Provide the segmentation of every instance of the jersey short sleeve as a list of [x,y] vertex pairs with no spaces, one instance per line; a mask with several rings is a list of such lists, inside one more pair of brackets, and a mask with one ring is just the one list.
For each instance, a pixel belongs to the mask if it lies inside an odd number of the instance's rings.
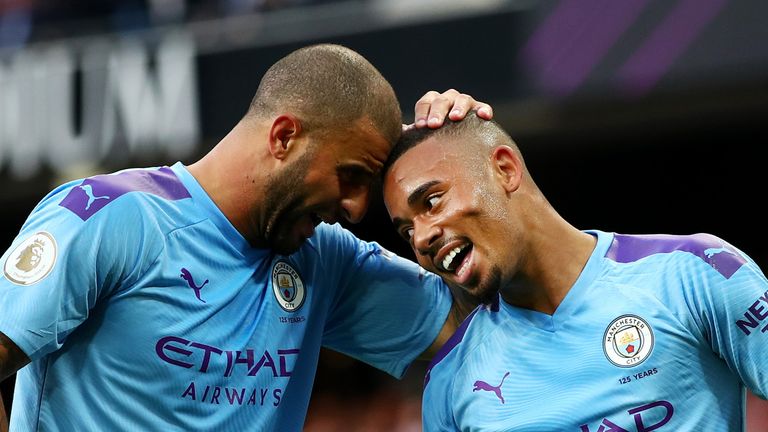
[[60,348],[70,333],[89,316],[89,312],[104,297],[126,285],[141,272],[141,262],[153,259],[158,254],[161,241],[157,236],[145,235],[145,228],[136,203],[127,198],[114,203],[85,220],[61,203],[80,182],[73,182],[57,188],[38,204],[7,251],[2,256],[3,275],[0,279],[0,331],[10,338],[33,361]]
[[438,277],[424,270],[413,262],[398,256],[384,249],[376,243],[371,243],[360,240],[338,225],[329,227],[321,243],[329,271],[337,277],[338,284],[324,332],[323,345],[351,356],[398,377],[402,376],[410,363],[434,341],[446,320],[452,301],[448,289]]
[[712,347],[713,351],[723,358],[731,370],[735,372],[743,383],[760,397],[766,398],[768,394],[768,282],[758,266],[742,252],[719,238],[700,234],[703,254],[702,260],[695,260],[698,265],[683,273],[686,302],[702,335]]

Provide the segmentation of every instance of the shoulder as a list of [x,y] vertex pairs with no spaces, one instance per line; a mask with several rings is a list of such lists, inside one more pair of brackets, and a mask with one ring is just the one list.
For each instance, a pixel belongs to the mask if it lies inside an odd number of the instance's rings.
[[103,225],[108,225],[113,235],[121,233],[120,228],[132,228],[131,232],[143,229],[154,233],[167,232],[182,225],[190,223],[192,205],[189,191],[169,167],[130,169],[109,174],[99,175],[70,182],[51,192],[36,209],[35,213],[48,213],[66,221],[71,227],[92,231]]
[[178,227],[192,223],[186,214],[189,207],[193,207],[186,189],[170,168],[133,169],[71,181],[56,188],[41,200],[26,221],[17,239],[19,241],[34,233],[44,231],[51,234],[62,247],[69,249],[97,250],[96,245],[111,245],[111,249],[125,249],[139,246],[152,248],[161,247],[165,235]]
[[316,226],[314,235],[307,240],[307,245],[317,250],[330,249],[332,250],[339,246],[348,246],[351,244],[356,244],[364,242],[352,233],[343,227],[339,223],[331,224],[322,222]]
[[68,184],[63,199],[57,204],[61,207],[70,211],[84,221],[86,221],[102,212],[118,208],[122,210],[130,206],[153,201],[160,203],[171,203],[192,197],[189,192],[181,181],[170,168],[166,167],[156,168],[131,169],[109,174],[93,176]]
[[362,258],[367,258],[372,254],[381,255],[385,255],[389,258],[393,255],[375,242],[370,242],[362,240],[357,237],[351,232],[337,223],[332,225],[324,223],[320,223],[315,229],[315,233],[306,243],[302,249],[302,252],[311,251],[315,254],[325,258],[344,257],[358,260]]
[[[615,234],[613,241],[606,254],[607,259],[620,263],[635,263],[651,257],[670,258],[674,257],[687,262],[693,261],[708,265],[713,269],[728,278],[747,262],[746,257],[737,249],[718,237],[704,233],[689,235],[672,235],[664,234],[642,235],[633,235]],[[668,259],[664,262],[673,262]]]

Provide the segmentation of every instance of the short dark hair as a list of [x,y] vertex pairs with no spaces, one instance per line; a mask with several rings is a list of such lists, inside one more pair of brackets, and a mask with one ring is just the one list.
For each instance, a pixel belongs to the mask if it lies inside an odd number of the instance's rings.
[[393,89],[377,69],[358,53],[341,45],[321,44],[302,48],[291,53],[273,64],[262,78],[247,114],[259,117],[273,115],[284,109],[290,109],[300,116],[304,128],[308,130],[326,130],[330,128],[347,127],[365,116],[380,134],[392,144],[397,140],[401,132],[402,114]]
[[507,132],[493,120],[485,120],[477,116],[476,111],[470,111],[463,120],[454,121],[446,118],[445,122],[440,128],[432,129],[424,127],[411,129],[402,133],[399,139],[392,149],[384,166],[383,175],[387,172],[396,161],[406,152],[429,138],[436,137],[449,138],[472,137],[472,141],[461,143],[477,151],[480,147],[471,147],[473,143],[482,144],[489,149],[497,145],[507,145],[519,152],[518,148]]

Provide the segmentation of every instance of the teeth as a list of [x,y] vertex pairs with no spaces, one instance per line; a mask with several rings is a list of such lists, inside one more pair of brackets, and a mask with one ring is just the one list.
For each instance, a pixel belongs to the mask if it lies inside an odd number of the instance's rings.
[[466,271],[469,265],[469,261],[466,261],[462,267],[457,271],[457,275],[460,276]]
[[462,251],[462,249],[466,247],[468,245],[462,245],[464,246],[459,246],[450,251],[443,260],[442,265],[445,270],[448,270],[453,260],[456,256],[456,255]]

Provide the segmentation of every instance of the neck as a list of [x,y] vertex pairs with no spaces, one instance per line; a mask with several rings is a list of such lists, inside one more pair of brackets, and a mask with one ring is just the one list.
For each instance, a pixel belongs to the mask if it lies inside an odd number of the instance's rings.
[[517,272],[510,283],[506,284],[501,291],[502,298],[509,304],[549,314],[553,314],[579,277],[596,245],[596,238],[575,228],[566,221],[550,206],[544,201],[540,207],[542,211],[538,212],[535,218],[529,218],[534,222],[525,227],[529,236],[525,253],[521,256]]
[[219,209],[238,231],[255,247],[265,247],[266,243],[258,234],[263,231],[260,225],[264,218],[260,211],[263,207],[264,190],[269,174],[268,158],[258,151],[266,146],[260,146],[261,137],[266,135],[259,126],[241,121],[207,154],[201,159],[188,167],[189,170]]

